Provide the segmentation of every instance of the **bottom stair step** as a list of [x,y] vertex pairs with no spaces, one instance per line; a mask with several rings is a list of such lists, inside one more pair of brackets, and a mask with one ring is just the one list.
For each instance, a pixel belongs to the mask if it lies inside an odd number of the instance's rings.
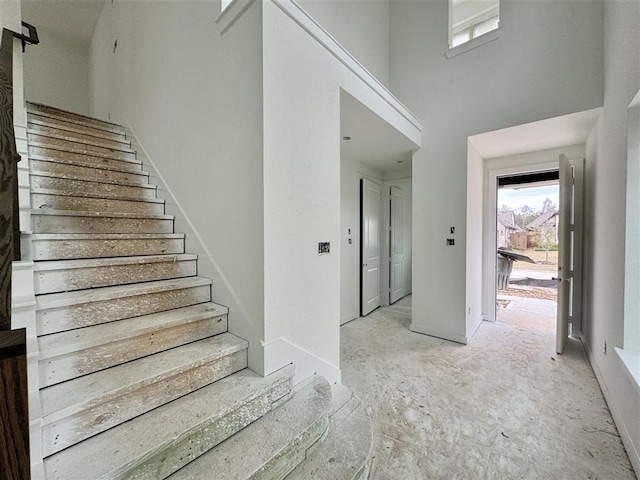
[[322,442],[315,445],[308,451],[306,460],[287,476],[285,480],[324,480],[328,479],[343,480],[363,480],[368,476],[372,445],[372,425],[365,408],[358,397],[346,387],[341,385],[333,385],[332,390],[332,409],[327,436]]
[[296,392],[292,398],[263,417],[171,476],[171,480],[189,480],[218,478],[227,480],[264,479],[282,479],[305,458],[306,451],[324,435],[328,426],[328,415],[331,398],[331,387],[323,377],[317,376]]
[[[44,460],[45,476],[48,480],[67,480],[93,478],[121,478],[160,479],[168,476],[265,414],[284,397],[290,393],[294,367],[288,366],[265,378],[245,369],[165,405],[64,450]],[[225,478],[219,477],[209,472],[209,478]]]

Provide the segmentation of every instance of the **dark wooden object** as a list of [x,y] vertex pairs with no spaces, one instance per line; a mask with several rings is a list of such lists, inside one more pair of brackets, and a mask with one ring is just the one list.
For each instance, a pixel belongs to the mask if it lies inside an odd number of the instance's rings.
[[8,480],[21,480],[30,478],[29,435],[27,378],[26,341],[26,328],[8,331],[0,332],[0,478]]
[[12,261],[19,257],[19,223],[16,213],[18,209],[17,200],[17,162],[20,158],[16,151],[13,121],[13,95],[12,80],[13,32],[3,29],[0,47],[0,331],[11,329],[11,287]]

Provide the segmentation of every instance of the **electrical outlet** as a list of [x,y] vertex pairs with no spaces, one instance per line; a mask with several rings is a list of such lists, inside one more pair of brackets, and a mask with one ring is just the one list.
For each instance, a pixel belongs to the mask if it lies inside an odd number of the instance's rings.
[[454,246],[455,244],[455,239],[449,238],[447,240],[447,246]]
[[330,253],[330,242],[319,242],[318,245],[318,254],[329,253]]

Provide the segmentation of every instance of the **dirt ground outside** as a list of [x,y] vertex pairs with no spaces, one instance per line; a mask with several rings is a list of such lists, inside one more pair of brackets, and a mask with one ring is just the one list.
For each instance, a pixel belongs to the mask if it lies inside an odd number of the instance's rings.
[[[502,295],[529,298],[550,300],[557,301],[557,290],[552,288],[537,287],[529,286],[523,286],[510,284],[508,288],[498,290],[498,295]],[[498,305],[503,308],[507,305],[500,305],[500,301],[498,301]]]

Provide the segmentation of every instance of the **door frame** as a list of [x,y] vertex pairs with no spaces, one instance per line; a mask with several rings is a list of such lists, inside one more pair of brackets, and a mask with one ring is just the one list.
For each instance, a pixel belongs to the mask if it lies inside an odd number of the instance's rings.
[[500,177],[519,175],[529,173],[535,173],[558,169],[558,161],[535,164],[522,165],[491,170],[488,171],[488,187],[485,192],[489,198],[485,198],[486,206],[484,214],[483,228],[485,232],[483,246],[483,270],[482,274],[483,282],[483,320],[496,322],[496,304],[497,290],[496,279],[497,257],[496,253],[497,245],[497,234],[496,230],[497,220],[497,201],[498,181]]

